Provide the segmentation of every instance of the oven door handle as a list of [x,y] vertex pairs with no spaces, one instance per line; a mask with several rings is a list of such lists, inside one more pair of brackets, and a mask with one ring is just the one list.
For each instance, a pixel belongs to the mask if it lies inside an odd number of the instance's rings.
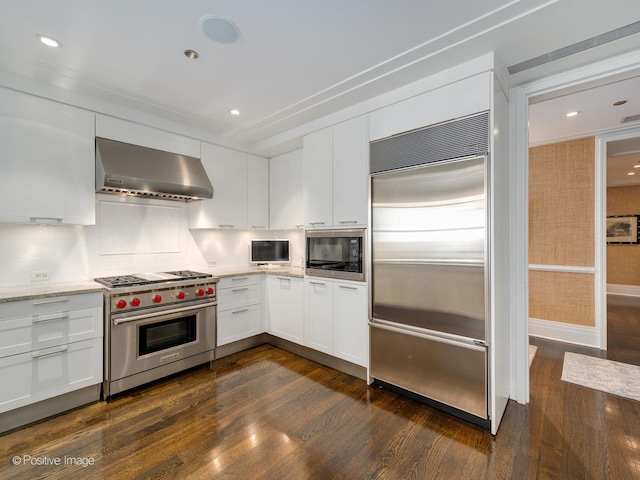
[[137,315],[129,317],[121,318],[113,318],[113,325],[117,326],[121,324],[139,320],[168,315],[172,314],[204,309],[204,308],[216,306],[216,303],[207,303],[193,306],[183,307],[170,310],[166,310],[161,312],[154,312]]

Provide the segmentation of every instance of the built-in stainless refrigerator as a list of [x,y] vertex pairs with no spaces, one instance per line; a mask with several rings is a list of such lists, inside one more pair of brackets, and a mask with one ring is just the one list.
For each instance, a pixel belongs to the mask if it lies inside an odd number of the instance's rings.
[[488,164],[486,114],[481,119],[474,117],[471,135],[480,138],[480,142],[473,140],[471,151],[454,152],[455,148],[433,153],[433,142],[469,145],[470,139],[450,132],[452,125],[437,126],[445,133],[443,142],[438,132],[411,132],[406,138],[394,137],[371,145],[370,210],[371,219],[370,258],[370,377],[380,384],[418,398],[457,415],[485,426],[489,425],[488,385],[489,325],[487,319],[489,297],[488,246]]

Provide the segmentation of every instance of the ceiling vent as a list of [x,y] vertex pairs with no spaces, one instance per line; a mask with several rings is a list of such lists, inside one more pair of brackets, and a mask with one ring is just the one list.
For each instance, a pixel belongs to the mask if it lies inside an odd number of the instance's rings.
[[640,21],[633,23],[590,38],[582,41],[519,63],[508,67],[508,73],[512,75],[553,61],[608,43],[640,32]]
[[625,117],[622,120],[621,124],[633,122],[640,121],[640,114],[635,114],[637,115],[633,115]]

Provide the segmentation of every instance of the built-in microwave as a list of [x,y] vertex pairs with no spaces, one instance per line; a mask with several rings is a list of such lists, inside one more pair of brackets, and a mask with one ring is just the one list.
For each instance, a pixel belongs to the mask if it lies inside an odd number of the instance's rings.
[[306,252],[305,275],[317,276],[348,280],[365,281],[365,273],[364,269],[365,259],[364,253],[366,238],[364,229],[342,229],[338,230],[307,230],[306,235]]

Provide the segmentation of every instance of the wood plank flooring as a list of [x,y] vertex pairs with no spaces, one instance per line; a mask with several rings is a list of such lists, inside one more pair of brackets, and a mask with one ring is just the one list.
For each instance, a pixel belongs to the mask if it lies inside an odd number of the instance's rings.
[[[0,479],[92,479],[162,479],[397,479],[640,479],[640,403],[560,381],[564,351],[604,356],[606,352],[538,339],[531,340],[539,348],[531,367],[531,402],[527,407],[510,401],[497,437],[483,429],[393,393],[368,385],[360,380],[267,344],[124,394],[110,402],[93,404],[0,436]],[[65,465],[65,457],[88,459],[93,465]],[[39,462],[60,460],[61,465],[31,465],[27,455]],[[13,465],[13,457],[28,464]]]

